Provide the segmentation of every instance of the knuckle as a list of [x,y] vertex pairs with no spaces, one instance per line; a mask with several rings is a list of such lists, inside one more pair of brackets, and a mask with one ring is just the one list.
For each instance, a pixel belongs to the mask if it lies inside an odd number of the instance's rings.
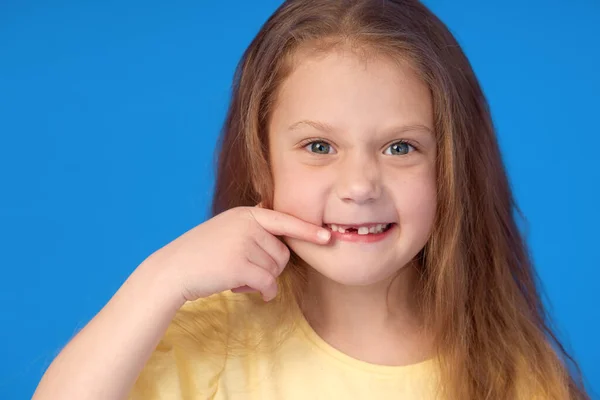
[[236,207],[236,208],[229,210],[232,212],[231,216],[238,224],[241,223],[246,226],[249,226],[252,221],[256,221],[252,213],[252,210],[250,210],[246,207]]
[[[243,246],[240,252],[241,257],[241,261],[246,262],[250,262],[251,260],[251,252],[249,247],[247,246]],[[240,263],[238,267],[238,268],[242,268],[242,264]]]
[[270,287],[274,285],[276,281],[275,277],[271,274],[270,273],[266,273],[262,279],[262,283],[264,286],[265,287]]
[[235,263],[232,269],[232,273],[237,277],[242,277],[247,275],[248,268],[252,265],[248,257],[244,257],[240,262]]
[[283,257],[287,259],[289,259],[290,255],[290,250],[283,242],[279,241],[280,250]]
[[290,258],[291,254],[289,249],[286,245],[281,242],[279,242],[279,258],[278,256],[279,262],[283,264],[282,267],[286,265]]
[[269,270],[271,274],[278,275],[279,273],[279,265],[275,260],[271,259],[269,267]]
[[246,216],[241,219],[243,227],[243,231],[247,234],[246,235],[252,238],[256,238],[259,237],[262,229],[261,225],[258,222],[251,214],[251,211],[247,214],[251,216],[248,217]]
[[243,217],[255,222],[257,222],[254,212],[254,210],[250,207],[241,207],[240,209],[240,213],[241,211]]
[[248,231],[251,236],[256,239],[256,238],[260,239],[262,237],[263,233],[263,229],[261,225],[255,220],[253,220],[248,222]]
[[255,245],[255,241],[253,236],[251,235],[240,235],[240,245],[245,255],[249,256],[251,250]]

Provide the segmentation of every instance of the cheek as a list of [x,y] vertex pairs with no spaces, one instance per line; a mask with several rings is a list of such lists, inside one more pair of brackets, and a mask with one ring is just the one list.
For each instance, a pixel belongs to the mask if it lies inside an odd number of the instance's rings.
[[323,209],[328,189],[327,180],[324,173],[315,174],[311,169],[304,166],[290,166],[283,163],[277,167],[277,173],[274,177],[274,194],[273,209],[288,214],[292,215],[303,220],[321,225],[323,216]]
[[433,171],[428,168],[413,174],[407,174],[399,181],[388,187],[393,187],[393,195],[401,224],[414,226],[420,231],[429,231],[433,222],[436,210],[437,198],[436,194],[437,190]]

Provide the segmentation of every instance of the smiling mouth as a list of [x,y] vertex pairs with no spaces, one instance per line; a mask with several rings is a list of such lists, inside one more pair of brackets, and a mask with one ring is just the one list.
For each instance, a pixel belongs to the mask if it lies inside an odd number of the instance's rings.
[[324,224],[324,228],[325,227],[333,232],[338,232],[343,234],[350,233],[361,235],[378,234],[384,233],[391,228],[395,224],[391,223],[373,223],[375,224],[353,225],[329,224]]

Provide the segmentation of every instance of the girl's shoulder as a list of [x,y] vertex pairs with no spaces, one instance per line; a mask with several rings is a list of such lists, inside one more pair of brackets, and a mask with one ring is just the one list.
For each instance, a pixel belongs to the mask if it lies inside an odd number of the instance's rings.
[[228,349],[232,344],[232,338],[237,337],[240,331],[246,337],[252,336],[252,334],[261,335],[264,327],[269,325],[267,320],[270,313],[265,311],[271,307],[262,301],[258,295],[248,294],[236,294],[231,291],[227,291],[186,303],[176,314],[161,341],[162,345],[183,349],[191,354],[201,354],[205,356],[227,354]]
[[[176,314],[166,332],[138,377],[129,398],[130,400],[147,399],[177,399],[186,398],[186,391],[191,390],[202,398],[208,398],[217,390],[219,378],[224,369],[228,355],[232,348],[232,340],[237,334],[233,331],[240,331],[242,322],[247,330],[243,335],[250,341],[255,324],[248,324],[249,318],[245,317],[255,309],[260,308],[260,304],[252,296],[223,292],[209,297],[186,303]],[[237,347],[243,347],[247,345],[236,340]]]

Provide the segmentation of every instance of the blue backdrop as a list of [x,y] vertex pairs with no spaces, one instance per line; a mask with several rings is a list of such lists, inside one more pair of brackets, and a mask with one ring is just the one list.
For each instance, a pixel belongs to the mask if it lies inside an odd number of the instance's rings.
[[[205,219],[211,194],[213,148],[225,113],[234,66],[257,30],[279,4],[278,0],[210,2],[174,1],[5,1],[0,2],[0,287],[0,399],[29,399],[45,368],[63,345],[105,304],[132,270],[150,253]],[[562,339],[580,362],[589,385],[600,391],[598,300],[599,262],[597,256],[600,196],[596,187],[600,183],[599,152],[600,62],[600,4],[594,0],[505,0],[492,2],[473,0],[430,0],[425,2],[450,26],[470,58],[488,96],[516,197],[529,221],[528,238]]]

